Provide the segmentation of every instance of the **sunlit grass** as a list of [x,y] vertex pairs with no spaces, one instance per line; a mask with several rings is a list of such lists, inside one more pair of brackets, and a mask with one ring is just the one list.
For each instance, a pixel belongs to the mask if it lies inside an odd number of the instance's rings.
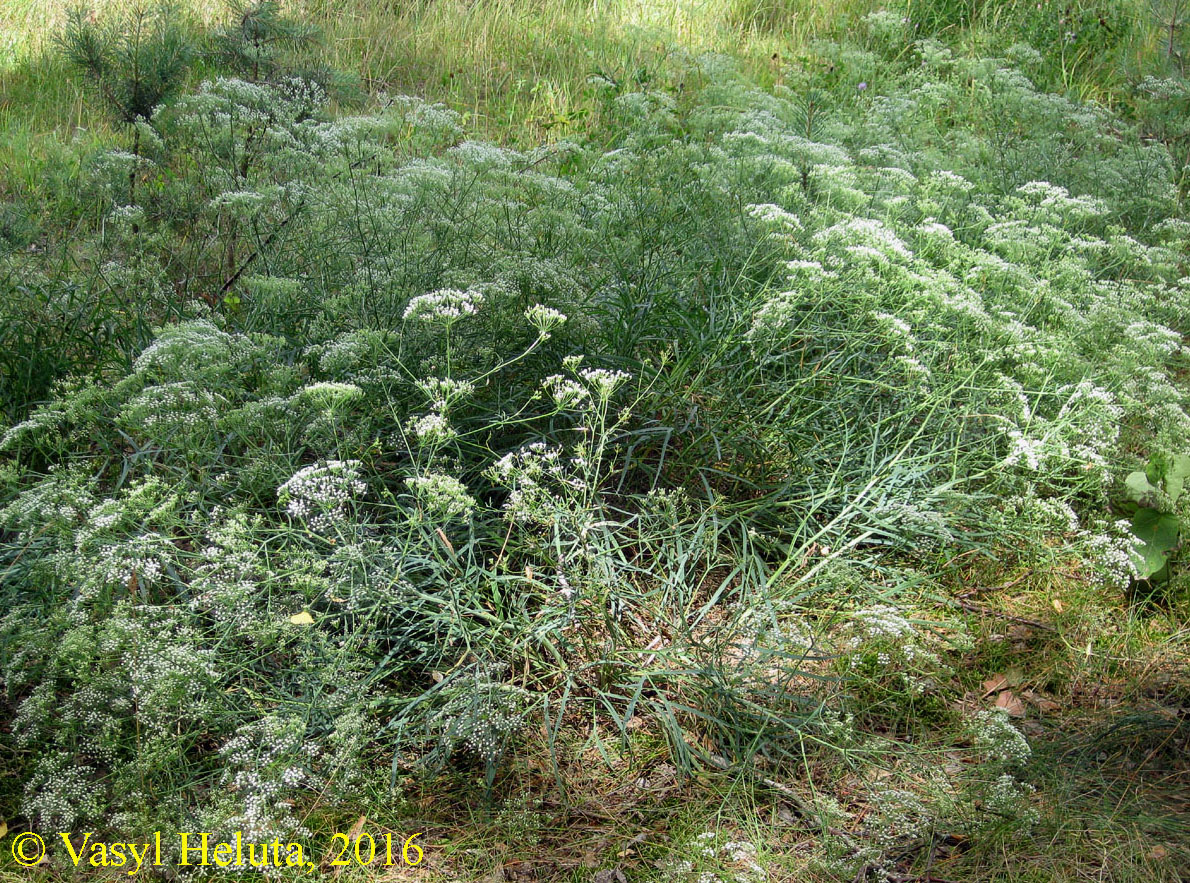
[[[949,766],[946,774],[971,798],[980,773],[966,728],[968,717],[991,705],[985,682],[999,674],[1034,697],[1020,726],[1035,746],[1037,761],[1020,775],[1037,788],[1038,826],[1031,835],[1012,826],[963,833],[970,817],[940,803],[929,840],[904,842],[901,879],[1077,881],[1106,871],[1114,880],[1173,883],[1186,828],[1178,815],[1176,749],[1185,742],[1185,724],[1167,713],[1186,704],[1184,603],[1142,608],[1118,584],[1105,585],[1066,533],[1022,517],[971,522],[960,503],[928,490],[931,468],[988,516],[1018,474],[968,433],[1002,399],[981,398],[998,381],[987,368],[1007,347],[969,335],[961,321],[929,325],[929,307],[907,313],[920,337],[913,350],[935,368],[930,389],[865,368],[878,354],[906,345],[891,321],[945,273],[970,281],[956,252],[982,273],[1004,267],[970,219],[891,167],[874,170],[879,152],[836,165],[807,163],[784,189],[758,173],[725,186],[723,200],[689,173],[711,150],[738,143],[718,130],[688,124],[667,132],[664,148],[640,149],[645,133],[613,119],[615,100],[636,93],[687,95],[704,74],[690,59],[712,52],[734,58],[748,83],[760,85],[747,107],[780,101],[785,147],[800,140],[799,93],[769,87],[813,81],[834,55],[815,41],[845,35],[840,41],[882,74],[913,55],[873,40],[861,19],[879,3],[830,0],[303,0],[289,10],[323,27],[319,62],[355,75],[360,86],[328,111],[367,112],[376,92],[423,95],[464,117],[457,135],[529,148],[567,137],[581,171],[634,156],[633,164],[587,180],[573,173],[592,205],[612,205],[598,229],[579,213],[561,226],[545,199],[521,213],[534,171],[498,189],[475,161],[475,182],[461,175],[447,192],[425,189],[424,212],[395,221],[377,188],[381,164],[396,155],[410,170],[455,156],[455,135],[416,149],[390,120],[389,139],[368,143],[367,162],[329,169],[305,192],[319,192],[316,220],[300,213],[249,215],[241,190],[223,204],[211,199],[200,171],[220,162],[159,116],[176,161],[141,189],[152,226],[125,226],[114,212],[96,235],[98,199],[76,195],[95,179],[93,155],[128,143],[53,49],[65,2],[14,0],[0,9],[0,208],[42,213],[38,235],[21,240],[15,258],[102,294],[110,289],[148,303],[148,291],[169,301],[158,313],[143,307],[147,321],[163,317],[187,296],[198,310],[214,302],[220,322],[305,343],[365,319],[379,328],[399,328],[402,304],[363,295],[359,266],[404,248],[409,276],[393,292],[422,284],[422,275],[474,272],[485,277],[510,248],[556,275],[526,278],[572,301],[573,339],[560,335],[552,343],[633,369],[652,396],[641,423],[616,440],[633,469],[610,496],[616,517],[639,504],[648,483],[703,488],[712,501],[697,518],[662,511],[657,500],[630,512],[633,533],[585,533],[582,554],[609,565],[590,590],[626,599],[632,620],[622,632],[592,628],[577,665],[557,664],[533,642],[498,644],[502,635],[528,633],[526,610],[543,609],[555,549],[526,543],[520,552],[494,513],[491,548],[467,532],[425,531],[426,547],[394,548],[393,559],[436,571],[427,587],[451,586],[455,607],[437,606],[436,596],[418,595],[418,611],[466,629],[476,648],[492,646],[519,662],[510,682],[531,683],[550,713],[526,734],[493,782],[474,764],[417,774],[388,753],[397,750],[390,728],[371,746],[365,782],[345,800],[311,790],[295,805],[323,843],[364,818],[403,832],[425,827],[428,860],[420,880],[537,879],[589,881],[595,869],[623,868],[628,880],[685,881],[679,862],[726,882],[742,867],[723,853],[705,854],[707,833],[757,846],[772,879],[853,880],[869,875],[829,870],[827,853],[850,837],[877,836],[882,788],[935,800],[927,774]],[[292,438],[259,440],[278,423],[252,418],[219,443],[165,444],[159,452],[126,448],[107,428],[126,427],[139,411],[97,411],[70,456],[91,456],[110,444],[105,468],[125,458],[171,480],[193,481],[222,504],[218,485],[190,458],[208,445],[211,460],[251,505],[272,513],[278,483],[325,444],[327,455],[365,459],[378,477],[395,477],[393,446],[406,412],[356,414],[337,427],[330,409],[316,420],[293,421]],[[1071,103],[1029,132],[1004,106],[986,99],[979,70],[950,84],[945,111],[904,133],[908,153],[926,169],[968,160],[977,204],[999,230],[1030,223],[1018,191],[989,171],[992,135],[1007,133],[1008,174],[1071,176],[1073,190],[1093,173],[1076,178],[1083,155],[1052,153],[1035,136],[1063,131],[1077,108]],[[781,321],[798,323],[780,345],[757,331],[758,305],[782,306],[780,274],[763,268],[781,256],[773,242],[817,249],[818,234],[882,205],[880,218],[921,239],[918,255],[952,248],[950,263],[921,256],[912,276],[857,277]],[[1140,0],[1119,2],[1138,25],[1113,54],[1064,53],[1060,46],[1032,70],[1040,89],[1110,105],[1125,100],[1137,72],[1160,61]],[[735,693],[736,649],[718,639],[758,609],[781,624],[806,625],[830,655],[806,662],[780,691]],[[1045,380],[1003,387],[1029,397],[1036,411],[1025,431],[1049,424],[1062,437],[1082,441],[1091,430],[1043,409],[1062,388],[1101,369],[1105,389],[1119,388],[1125,368],[1112,368],[1127,350],[1117,332],[1088,344],[1093,328],[1046,366]],[[1068,245],[1059,237],[1043,249],[1049,256],[1028,268],[1046,283],[1086,269],[1088,279],[1132,294],[1148,313],[1180,330],[1182,313],[1155,295],[1149,302],[1156,249],[1118,273],[1057,261]],[[243,540],[245,554],[268,549],[266,585],[280,593],[311,568],[313,534],[275,523]],[[895,654],[909,639],[872,643],[861,655],[846,639],[859,635],[854,609],[895,603],[929,640],[920,672]],[[916,59],[897,88],[884,89],[879,74],[861,97],[853,79],[829,85],[837,128],[820,139],[834,146],[845,127],[858,144],[877,113],[876,100],[911,95]],[[971,30],[947,29],[955,56],[1000,58],[1017,31],[1022,4],[983,4]],[[221,402],[263,401],[298,384],[296,367],[278,360],[272,387],[248,387],[271,352],[225,376],[211,374]],[[304,708],[307,676],[289,665],[228,675]],[[790,708],[763,704],[805,689],[813,704],[848,710],[848,725],[818,732]],[[426,697],[470,659],[403,670],[384,686],[399,691],[427,687]],[[207,547],[205,514],[166,525],[185,579],[191,551]],[[929,547],[928,528],[897,527],[890,519],[934,514],[955,520],[965,544]],[[1004,318],[1037,313],[1032,290],[981,281],[981,296],[1005,306]],[[922,205],[922,215],[947,211],[962,245],[938,245],[899,211]],[[267,251],[268,266],[219,304],[225,267]],[[801,212],[800,236],[748,226],[779,200]],[[1029,476],[1027,498],[1048,501],[1076,497],[1060,470]],[[733,746],[749,761],[685,769],[690,750]],[[214,0],[185,3],[196,33],[225,14]],[[251,181],[265,192],[292,164],[263,158]],[[772,658],[797,661],[799,630],[782,637]],[[16,806],[25,785],[15,773],[0,787],[0,798]],[[399,533],[388,520],[362,522],[364,536],[389,538]],[[967,377],[954,367],[986,345],[988,361]],[[720,159],[704,182],[730,181],[740,168]],[[132,272],[160,253],[163,284]],[[329,628],[327,612],[313,608],[319,627],[291,637],[295,646]],[[320,396],[354,378],[329,367]],[[1109,511],[1088,491],[1078,498],[1090,517]],[[1132,412],[1131,429],[1147,444],[1146,410]],[[1125,185],[1110,194],[1121,205],[1146,198]],[[722,95],[705,99],[703,120],[723,111]],[[434,232],[434,245],[409,247],[406,236]],[[180,765],[161,790],[189,787]],[[368,642],[376,629],[361,629],[343,659]],[[328,664],[326,680],[336,694],[344,670]],[[29,326],[53,329],[49,318],[31,311]],[[103,322],[125,322],[123,299]],[[24,603],[29,588],[11,579],[13,597]],[[228,232],[252,224],[257,243]],[[83,546],[66,545],[63,560],[77,562]],[[300,599],[276,614],[283,630]],[[503,325],[472,338],[504,340]],[[1063,340],[1067,330],[1055,319],[1045,331]],[[1114,315],[1107,297],[1088,313]],[[104,0],[97,14],[106,15],[125,5]],[[343,882],[376,878],[351,868]],[[227,453],[228,445],[255,445],[250,454]],[[13,567],[42,553],[14,552]],[[60,265],[42,262],[62,244]],[[378,163],[357,185],[353,171]],[[28,345],[32,354],[56,352],[54,346]],[[893,680],[900,666],[917,680]],[[895,204],[886,189],[907,187]]]

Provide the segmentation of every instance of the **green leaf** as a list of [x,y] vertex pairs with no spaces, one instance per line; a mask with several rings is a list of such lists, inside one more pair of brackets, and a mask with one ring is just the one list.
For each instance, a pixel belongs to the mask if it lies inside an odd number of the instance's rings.
[[1164,514],[1152,509],[1141,508],[1132,519],[1132,532],[1144,544],[1136,551],[1140,558],[1138,565],[1138,573],[1141,578],[1147,579],[1155,575],[1166,565],[1169,553],[1177,544],[1179,535],[1180,523],[1176,515]]
[[1145,472],[1141,471],[1136,471],[1129,474],[1125,480],[1125,488],[1130,499],[1141,504],[1145,499],[1158,492],[1158,488],[1151,483]]
[[1186,481],[1190,476],[1190,455],[1180,454],[1169,458],[1164,478],[1165,491],[1175,502],[1181,494]]

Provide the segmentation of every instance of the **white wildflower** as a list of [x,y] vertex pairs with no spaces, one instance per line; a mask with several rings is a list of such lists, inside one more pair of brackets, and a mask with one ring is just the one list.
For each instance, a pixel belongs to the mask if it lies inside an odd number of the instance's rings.
[[535,304],[525,311],[525,315],[530,324],[537,330],[540,338],[544,340],[549,338],[553,330],[559,327],[567,321],[567,316],[559,311],[540,304]]
[[417,296],[410,300],[403,315],[403,319],[450,325],[466,316],[475,315],[485,299],[481,293],[472,289],[466,291],[447,288]]
[[340,404],[348,404],[363,397],[363,390],[358,386],[351,383],[329,382],[317,382],[306,386],[299,390],[297,396],[309,399],[312,403],[325,408],[333,408]]
[[416,385],[426,396],[435,410],[444,411],[456,402],[465,398],[474,392],[475,387],[471,382],[449,378],[441,378],[432,377],[417,381]]
[[542,382],[543,388],[548,391],[557,406],[563,409],[573,409],[580,408],[589,403],[590,399],[589,391],[575,380],[558,375],[551,375]]
[[445,518],[466,517],[475,509],[476,501],[467,491],[466,485],[454,477],[440,473],[427,473],[406,479],[406,483],[415,494],[427,514],[436,518]]
[[424,444],[439,444],[449,441],[458,435],[445,416],[438,411],[434,411],[410,421],[408,431]]
[[579,375],[590,385],[598,398],[605,401],[610,398],[618,386],[632,377],[628,372],[589,368],[579,370]]
[[366,486],[359,478],[359,460],[330,460],[302,468],[278,488],[278,497],[286,503],[287,512],[294,518],[309,519],[311,530],[326,530],[346,518],[346,504],[366,491]]

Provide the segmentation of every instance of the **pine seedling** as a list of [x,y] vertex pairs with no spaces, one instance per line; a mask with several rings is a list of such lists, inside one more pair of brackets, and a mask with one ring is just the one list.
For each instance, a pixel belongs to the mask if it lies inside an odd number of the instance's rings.
[[157,106],[176,94],[182,86],[194,56],[193,42],[180,23],[175,8],[166,4],[154,7],[137,6],[122,19],[102,22],[89,10],[78,6],[68,13],[66,26],[58,42],[68,61],[90,79],[115,117],[124,124],[131,125],[142,119],[148,120]]
[[219,64],[228,66],[242,76],[254,82],[275,81],[286,76],[300,74],[300,54],[316,45],[322,36],[317,26],[284,16],[277,0],[261,0],[257,2],[231,1],[231,21],[215,31],[212,40],[211,53]]
[[[141,134],[137,121],[150,120],[156,107],[170,99],[182,88],[194,56],[194,44],[182,25],[174,7],[165,4],[152,7],[137,5],[121,19],[100,21],[92,11],[79,6],[68,12],[66,26],[58,41],[66,59],[92,83],[117,121],[133,129],[133,153],[139,160]],[[136,167],[129,172],[129,204],[135,204]]]

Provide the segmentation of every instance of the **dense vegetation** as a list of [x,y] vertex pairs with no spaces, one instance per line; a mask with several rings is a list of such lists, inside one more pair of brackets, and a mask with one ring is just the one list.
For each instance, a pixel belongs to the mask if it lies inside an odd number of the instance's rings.
[[[13,831],[200,832],[320,844],[364,815],[369,831],[425,831],[426,879],[504,879],[512,866],[557,879],[785,880],[1072,879],[1179,880],[1190,862],[1186,805],[1188,575],[1180,556],[1190,432],[1184,335],[1190,327],[1190,84],[1182,71],[1181,8],[913,3],[898,9],[847,8],[806,30],[783,4],[733,2],[709,38],[657,21],[645,39],[617,29],[623,10],[526,10],[541,35],[572,29],[537,83],[556,97],[547,117],[506,82],[536,69],[532,52],[409,92],[410,67],[379,77],[376,57],[340,58],[318,12],[263,3],[187,20],[175,9],[67,16],[40,56],[33,40],[3,77],[14,95],[0,196],[0,591],[1,813]],[[85,89],[96,130],[34,153],[27,138],[61,100],[27,100],[37,70]],[[385,19],[433,34],[451,10],[430,3]],[[39,874],[71,872],[60,853]]]

